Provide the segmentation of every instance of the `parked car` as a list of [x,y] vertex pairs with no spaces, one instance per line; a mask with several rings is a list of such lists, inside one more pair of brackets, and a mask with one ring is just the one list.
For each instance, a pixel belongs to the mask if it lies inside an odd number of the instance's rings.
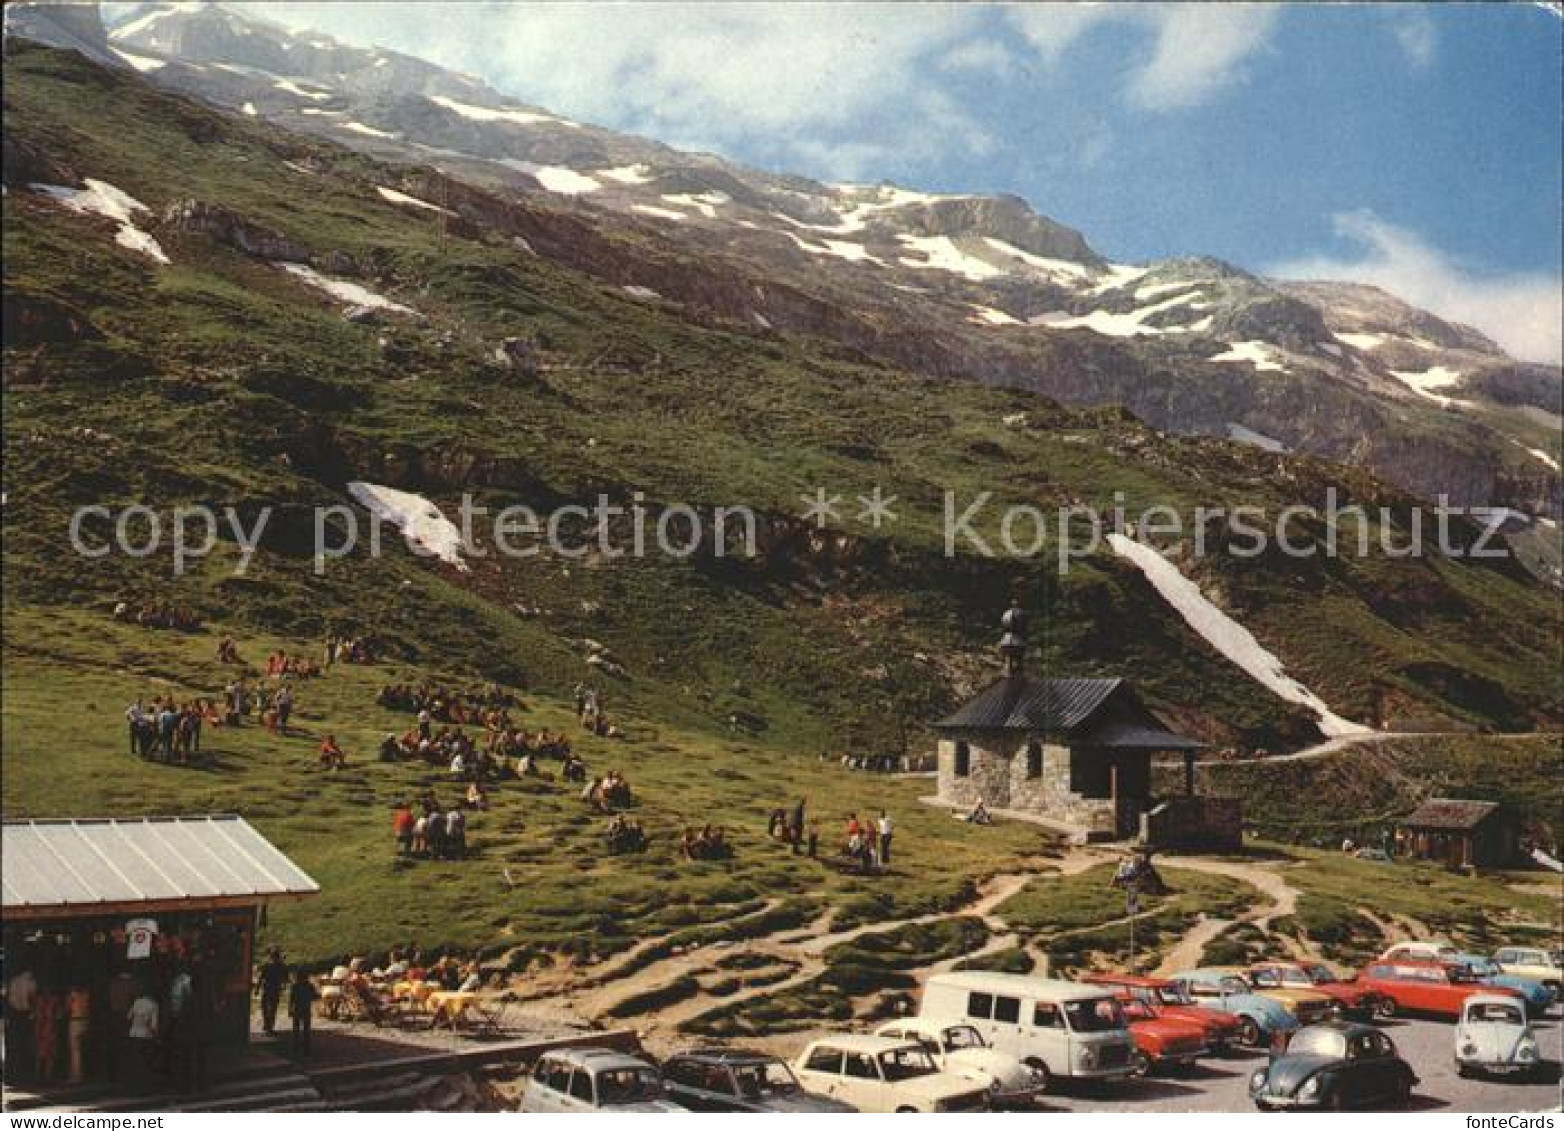
[[1454,1036],[1454,1054],[1457,1073],[1463,1077],[1478,1073],[1509,1073],[1534,1074],[1541,1072],[1537,1039],[1526,1021],[1525,1012],[1512,997],[1487,994],[1476,994],[1466,999]]
[[1355,851],[1353,855],[1357,859],[1372,862],[1389,864],[1394,862],[1390,854],[1382,849],[1370,848],[1362,848]]
[[1479,993],[1494,993],[1522,1000],[1519,991],[1481,984],[1463,966],[1439,961],[1406,959],[1374,962],[1358,975],[1357,982],[1381,995],[1380,1016],[1389,1018],[1399,1012],[1424,1013],[1452,1020],[1459,1017],[1466,999]]
[[1198,1004],[1183,985],[1166,978],[1116,973],[1095,973],[1084,976],[1082,981],[1112,989],[1121,1001],[1138,1000],[1157,1007],[1164,1017],[1198,1024],[1204,1028],[1206,1046],[1210,1051],[1220,1053],[1243,1043],[1243,1020],[1238,1014]]
[[668,1112],[685,1110],[664,1097],[661,1078],[656,1068],[640,1059],[612,1049],[589,1047],[549,1052],[540,1057],[523,1091],[520,1106],[522,1112],[544,1113],[559,1112]]
[[1249,1047],[1268,1047],[1278,1035],[1290,1034],[1299,1028],[1299,1021],[1282,1004],[1270,997],[1257,994],[1245,978],[1208,969],[1199,969],[1170,975],[1197,1003],[1237,1014],[1240,1019],[1239,1044]]
[[1250,1097],[1258,1109],[1331,1110],[1385,1103],[1405,1108],[1418,1079],[1409,1065],[1399,1056],[1391,1039],[1382,1032],[1363,1023],[1335,1021],[1306,1027],[1294,1034],[1286,1051],[1252,1074],[1249,1083]]
[[1158,1069],[1186,1069],[1207,1052],[1204,1025],[1167,1017],[1157,1007],[1138,1000],[1132,1000],[1121,1004],[1135,1047],[1132,1062],[1136,1075],[1145,1076]]
[[1453,960],[1458,950],[1449,942],[1429,940],[1399,942],[1388,947],[1378,956],[1380,960],[1395,960],[1410,959],[1432,961],[1446,961]]
[[1208,968],[1217,974],[1240,977],[1248,982],[1253,992],[1278,1002],[1296,1019],[1300,1026],[1312,1024],[1329,1019],[1335,1013],[1335,1003],[1330,996],[1311,988],[1288,985],[1261,987],[1255,984],[1248,971],[1238,966],[1218,966]]
[[1063,1077],[1107,1080],[1128,1078],[1133,1072],[1133,1041],[1127,1029],[1118,999],[1103,987],[1034,976],[984,971],[966,971],[934,975],[925,988],[919,1016],[939,1024],[969,1024],[978,1030],[991,1046],[1011,1054],[1048,1077]]
[[876,1031],[878,1035],[895,1039],[919,1041],[943,1071],[958,1073],[981,1084],[988,1090],[990,1105],[1001,1106],[1030,1103],[1047,1085],[1046,1073],[1026,1064],[1012,1054],[993,1048],[975,1028],[968,1024],[946,1024],[922,1016],[885,1023]]
[[1375,1014],[1379,1003],[1377,994],[1356,982],[1346,980],[1322,962],[1264,961],[1249,967],[1250,982],[1261,992],[1279,988],[1311,989],[1330,998],[1334,1014],[1367,1019]]
[[988,1090],[965,1076],[941,1070],[920,1042],[857,1034],[838,1034],[811,1042],[793,1065],[795,1074],[805,1089],[847,1103],[864,1112],[948,1112],[981,1110],[987,1107]]
[[1493,959],[1505,973],[1532,979],[1541,983],[1552,990],[1556,999],[1564,995],[1564,971],[1558,956],[1542,948],[1518,947],[1504,947],[1495,952]]
[[1518,991],[1524,999],[1528,1013],[1535,1017],[1546,1013],[1555,1000],[1555,993],[1541,982],[1515,974],[1507,973],[1491,959],[1477,954],[1461,953],[1456,956],[1455,961],[1469,970],[1473,977],[1484,984],[1503,987]]
[[800,1113],[857,1111],[850,1104],[804,1090],[788,1065],[777,1057],[759,1052],[699,1050],[670,1057],[661,1068],[667,1097],[691,1111],[722,1112],[781,1112]]

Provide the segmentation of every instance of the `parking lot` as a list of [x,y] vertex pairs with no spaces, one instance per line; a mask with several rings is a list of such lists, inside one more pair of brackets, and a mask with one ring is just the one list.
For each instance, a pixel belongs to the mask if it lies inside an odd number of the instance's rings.
[[[1546,1070],[1543,1079],[1523,1082],[1513,1079],[1461,1079],[1453,1065],[1453,1023],[1420,1019],[1400,1019],[1379,1023],[1421,1080],[1414,1093],[1413,1110],[1464,1112],[1517,1112],[1560,1108],[1561,1023],[1557,1006],[1548,1017],[1533,1022]],[[1184,1075],[1159,1075],[1094,1092],[1089,1091],[1051,1092],[1042,1100],[1039,1110],[1068,1111],[1193,1111],[1236,1112],[1253,1110],[1246,1087],[1250,1075],[1267,1060],[1262,1053],[1245,1053],[1226,1057],[1209,1057]]]

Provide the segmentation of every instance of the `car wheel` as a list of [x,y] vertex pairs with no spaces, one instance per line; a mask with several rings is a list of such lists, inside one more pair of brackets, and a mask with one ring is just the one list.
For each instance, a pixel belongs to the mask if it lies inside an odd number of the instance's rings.
[[1051,1084],[1051,1080],[1047,1066],[1040,1058],[1030,1058],[1022,1062],[1039,1074],[1038,1093],[1044,1093],[1048,1091]]
[[1413,1085],[1410,1077],[1403,1075],[1397,1083],[1394,1094],[1394,1102],[1396,1107],[1403,1110],[1410,1106],[1413,1090]]
[[1456,1069],[1457,1076],[1464,1079],[1471,1078],[1474,1074],[1471,1068],[1464,1064],[1457,1064]]
[[901,1106],[895,1109],[895,1113],[911,1113],[915,1114],[919,1112],[917,1108],[909,1106]]
[[1378,1001],[1375,1008],[1375,1013],[1379,1018],[1386,1019],[1394,1018],[1397,1013],[1397,1002],[1392,998],[1386,995]]
[[1152,1066],[1151,1058],[1142,1050],[1136,1049],[1132,1055],[1131,1062],[1132,1075],[1136,1077],[1145,1077],[1150,1074]]
[[1237,1037],[1238,1043],[1243,1046],[1252,1047],[1259,1047],[1262,1043],[1262,1034],[1259,1024],[1253,1017],[1243,1016],[1240,1021]]

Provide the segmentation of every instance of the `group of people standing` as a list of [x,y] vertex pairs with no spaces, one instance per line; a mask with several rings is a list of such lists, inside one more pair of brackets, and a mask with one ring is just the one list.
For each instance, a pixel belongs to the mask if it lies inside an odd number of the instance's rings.
[[126,710],[130,753],[142,759],[172,761],[187,764],[199,757],[201,732],[204,725],[218,723],[219,717],[211,701],[199,699],[179,703],[172,696],[152,698],[150,704],[138,697]]
[[443,808],[433,793],[429,791],[420,801],[418,814],[406,801],[398,803],[393,813],[393,832],[398,856],[437,859],[465,859],[468,853],[466,812],[461,804]]

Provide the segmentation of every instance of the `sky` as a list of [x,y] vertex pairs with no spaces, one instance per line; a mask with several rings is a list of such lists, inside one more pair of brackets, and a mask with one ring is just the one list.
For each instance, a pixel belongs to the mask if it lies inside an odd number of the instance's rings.
[[1041,213],[1082,231],[1095,248],[1117,262],[1204,253],[1271,275],[1341,278],[1380,284],[1414,303],[1481,328],[1520,358],[1559,361],[1564,141],[1564,26],[1557,5],[941,4],[360,3],[236,3],[285,24],[313,27],[354,43],[392,48],[480,76],[507,95],[572,117],[766,168],[829,180],[882,181],[934,191],[1018,194]]

